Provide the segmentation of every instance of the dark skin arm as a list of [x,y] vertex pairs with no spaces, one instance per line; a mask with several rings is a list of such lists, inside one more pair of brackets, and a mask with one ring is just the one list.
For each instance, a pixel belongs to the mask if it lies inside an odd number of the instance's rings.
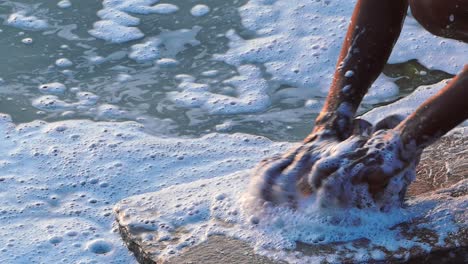
[[401,133],[404,144],[415,144],[415,148],[422,149],[428,146],[443,135],[468,118],[468,65],[466,65],[461,73],[457,76],[446,86],[442,90],[422,104],[418,109],[399,125],[396,129]]
[[400,34],[408,6],[408,0],[359,0],[355,8],[338,61],[337,66],[327,99],[321,113],[317,119],[315,128],[311,136],[307,137],[306,142],[310,141],[314,133],[323,130],[329,131],[341,140],[346,139],[351,134],[354,116],[364,96],[372,84],[382,71]]
[[435,35],[458,40],[468,42],[468,0],[410,0],[410,4],[413,15],[424,28]]

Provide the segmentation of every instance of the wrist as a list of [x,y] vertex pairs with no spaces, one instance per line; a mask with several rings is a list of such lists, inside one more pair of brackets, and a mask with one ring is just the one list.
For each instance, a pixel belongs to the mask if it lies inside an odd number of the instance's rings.
[[343,113],[340,111],[326,112],[328,111],[322,111],[315,121],[315,126],[312,134],[320,134],[328,136],[335,136],[341,139],[346,139],[350,134],[352,130],[353,122],[353,116],[347,113]]

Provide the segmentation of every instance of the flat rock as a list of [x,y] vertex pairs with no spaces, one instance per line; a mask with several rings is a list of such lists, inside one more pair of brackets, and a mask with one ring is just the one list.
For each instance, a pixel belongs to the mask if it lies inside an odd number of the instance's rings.
[[[144,199],[157,199],[161,198],[161,192],[147,194],[128,198],[117,204],[115,208],[117,223],[123,239],[140,263],[281,263],[256,254],[249,244],[242,241],[223,236],[213,235],[200,244],[188,247],[180,254],[176,254],[172,257],[161,258],[159,252],[168,246],[168,242],[156,239],[158,232],[150,228],[134,227],[128,220],[129,215],[137,212],[148,215],[152,215],[157,218],[160,214],[157,208],[143,208],[139,200]],[[424,152],[417,170],[417,178],[408,191],[408,200],[438,199],[437,201],[449,201],[456,199],[467,201],[468,197],[468,152],[465,132],[459,131],[443,138]],[[369,261],[371,263],[468,263],[468,210],[456,210],[452,216],[458,228],[458,232],[450,234],[441,243],[437,233],[418,224],[423,224],[429,220],[423,217],[391,227],[399,229],[403,236],[425,242],[430,246],[430,251],[417,246],[407,250],[388,252],[384,249],[377,248],[385,253],[385,258]],[[296,250],[303,255],[312,256],[319,256],[336,252],[338,248],[342,248],[339,243],[323,245],[311,245],[298,243]],[[353,247],[366,250],[370,252],[376,248],[369,247],[369,241],[363,240],[351,241]],[[334,262],[347,263],[355,262],[345,254],[341,254]]]

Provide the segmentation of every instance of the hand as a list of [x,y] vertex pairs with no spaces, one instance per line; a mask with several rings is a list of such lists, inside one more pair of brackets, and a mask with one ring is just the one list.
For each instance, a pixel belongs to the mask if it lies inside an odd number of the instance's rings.
[[419,161],[420,155],[422,151],[409,145],[405,145],[401,139],[401,132],[391,129],[382,129],[376,131],[362,146],[347,153],[343,152],[339,154],[342,161],[342,167],[327,175],[317,195],[320,204],[324,205],[328,205],[332,204],[340,206],[345,206],[361,208],[373,207],[386,212],[390,207],[401,206],[408,186],[415,178],[415,168]]
[[[309,194],[320,185],[319,178],[335,171],[340,164],[334,162],[329,158],[324,162],[327,157],[334,157],[339,158],[333,154],[340,150],[351,150],[357,148],[365,143],[365,136],[369,134],[372,128],[371,124],[363,120],[355,120],[354,125],[354,133],[356,136],[348,140],[340,141],[339,137],[329,129],[323,129],[317,130],[310,136],[306,140],[302,145],[292,149],[286,153],[262,160],[254,171],[254,175],[252,183],[252,192],[256,198],[263,202],[268,202],[277,204],[286,203],[294,207],[300,197]],[[308,177],[312,173],[318,175],[312,180],[316,182],[312,185]],[[319,166],[314,166],[318,161],[322,161]],[[340,144],[340,148],[335,148]]]
[[[383,147],[392,148],[393,144],[388,144],[391,140],[388,136],[384,136],[383,130],[394,126],[401,121],[401,117],[391,116],[381,121],[374,127],[364,120],[354,120],[353,133],[347,139],[341,140],[328,130],[318,130],[308,138],[307,142],[284,154],[263,160],[254,171],[253,186],[252,192],[256,198],[262,202],[280,204],[285,203],[295,208],[299,199],[312,193],[321,194],[329,197],[331,189],[336,192],[333,200],[341,200],[346,196],[345,189],[336,189],[350,186],[344,186],[345,182],[349,182],[353,179],[352,186],[368,185],[369,192],[377,192],[383,188],[391,177],[406,166],[393,164],[388,155],[391,151],[384,152],[379,149]],[[401,148],[395,147],[394,152],[398,153]],[[339,181],[342,181],[335,186],[329,184]],[[368,135],[375,130],[381,130],[372,135]],[[372,176],[366,176],[369,171],[373,172]],[[389,166],[396,170],[388,170]]]

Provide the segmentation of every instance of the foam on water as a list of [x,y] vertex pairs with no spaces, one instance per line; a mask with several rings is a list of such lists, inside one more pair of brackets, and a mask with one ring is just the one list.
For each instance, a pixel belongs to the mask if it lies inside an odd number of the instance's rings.
[[138,28],[134,27],[123,26],[118,23],[111,20],[102,20],[94,23],[94,28],[88,32],[95,37],[114,43],[122,43],[142,38],[145,36]]
[[[230,40],[230,50],[224,54],[218,54],[217,58],[235,66],[247,63],[260,63],[264,65],[268,73],[272,75],[274,80],[282,84],[302,88],[297,94],[306,95],[325,95],[328,90],[347,27],[356,1],[303,1],[299,0],[285,1],[275,1],[251,0],[239,9],[243,25],[248,29],[256,33],[254,38],[245,39],[233,31],[228,32],[227,36]],[[468,49],[467,45],[458,41],[440,38],[432,35],[424,30],[412,17],[408,17],[400,37],[390,59],[390,63],[404,62],[414,58],[431,69],[439,69],[454,74],[458,73],[466,62],[462,54],[468,54]],[[377,92],[384,83],[386,87],[393,85],[387,83],[382,75],[378,85],[374,85],[365,100],[378,101],[384,97],[389,98],[395,94],[395,89],[383,89]],[[374,97],[376,93],[380,94]]]
[[238,88],[238,92],[237,96],[231,96],[210,92],[210,86],[206,84],[200,84],[193,82],[193,78],[188,78],[182,81],[179,85],[179,91],[169,93],[169,98],[179,105],[192,108],[201,108],[212,114],[234,114],[254,112],[259,112],[265,110],[271,104],[267,93],[268,89],[268,84],[261,76],[261,71],[257,66],[251,65],[243,65],[238,68],[240,76],[224,81],[225,85],[230,85]]
[[144,35],[137,27],[140,23],[140,19],[129,14],[171,14],[176,12],[180,9],[175,5],[167,3],[155,4],[160,0],[133,0],[129,1],[113,0],[103,0],[103,6],[104,8],[98,11],[98,15],[102,20],[94,23],[94,28],[88,32],[98,38],[114,43],[122,43],[142,38]]
[[19,28],[25,30],[38,31],[47,29],[49,26],[46,20],[40,19],[35,16],[29,16],[27,15],[23,12],[17,12],[19,13],[14,13],[10,15],[6,21],[7,25]]
[[72,5],[71,1],[67,0],[62,0],[58,2],[57,5],[58,7],[63,8],[68,8],[72,6]]
[[42,93],[51,94],[63,94],[66,90],[67,89],[65,85],[61,83],[56,82],[54,83],[43,84],[38,87],[39,89]]
[[[123,117],[135,120],[145,120],[157,128],[159,120],[170,118],[175,129],[183,135],[201,135],[206,130],[240,131],[265,135],[270,137],[300,140],[312,127],[302,120],[313,120],[318,113],[329,88],[330,80],[355,1],[262,1],[231,1],[186,3],[180,0],[169,2],[153,0],[107,0],[85,4],[75,1],[72,8],[62,9],[55,3],[26,3],[10,0],[1,2],[5,38],[1,44],[7,48],[12,38],[14,52],[5,54],[6,60],[13,62],[4,65],[2,76],[6,82],[0,87],[1,97],[10,98],[9,93],[15,94],[1,110],[10,111],[15,121],[20,122],[41,118],[52,120],[79,118],[101,119],[95,113],[100,104],[115,105],[130,114]],[[466,48],[454,41],[430,36],[409,16],[392,58],[416,59],[433,68],[456,72],[463,57],[453,54],[465,54]],[[56,107],[51,111],[37,106],[43,94],[31,92],[41,83],[58,82],[96,94],[101,99],[91,108]],[[381,75],[364,99],[366,107],[397,99],[399,91],[394,79]],[[45,21],[49,26],[38,33],[8,26],[8,18],[17,14]],[[80,101],[70,89],[63,94],[52,94],[67,104]],[[14,112],[8,105],[21,105],[23,112]],[[181,75],[190,75],[193,80],[189,82],[177,79]],[[437,46],[438,52],[424,53]],[[436,54],[430,65],[425,60]]]
[[201,43],[195,38],[202,27],[195,26],[191,29],[181,29],[179,30],[162,32],[158,36],[150,38],[142,43],[133,45],[131,46],[131,50],[128,57],[139,62],[144,62],[167,57],[174,58],[179,53],[187,48],[187,45],[195,46]]
[[210,12],[210,8],[206,5],[200,4],[199,5],[195,5],[190,11],[192,15],[198,17],[203,16],[209,13]]

